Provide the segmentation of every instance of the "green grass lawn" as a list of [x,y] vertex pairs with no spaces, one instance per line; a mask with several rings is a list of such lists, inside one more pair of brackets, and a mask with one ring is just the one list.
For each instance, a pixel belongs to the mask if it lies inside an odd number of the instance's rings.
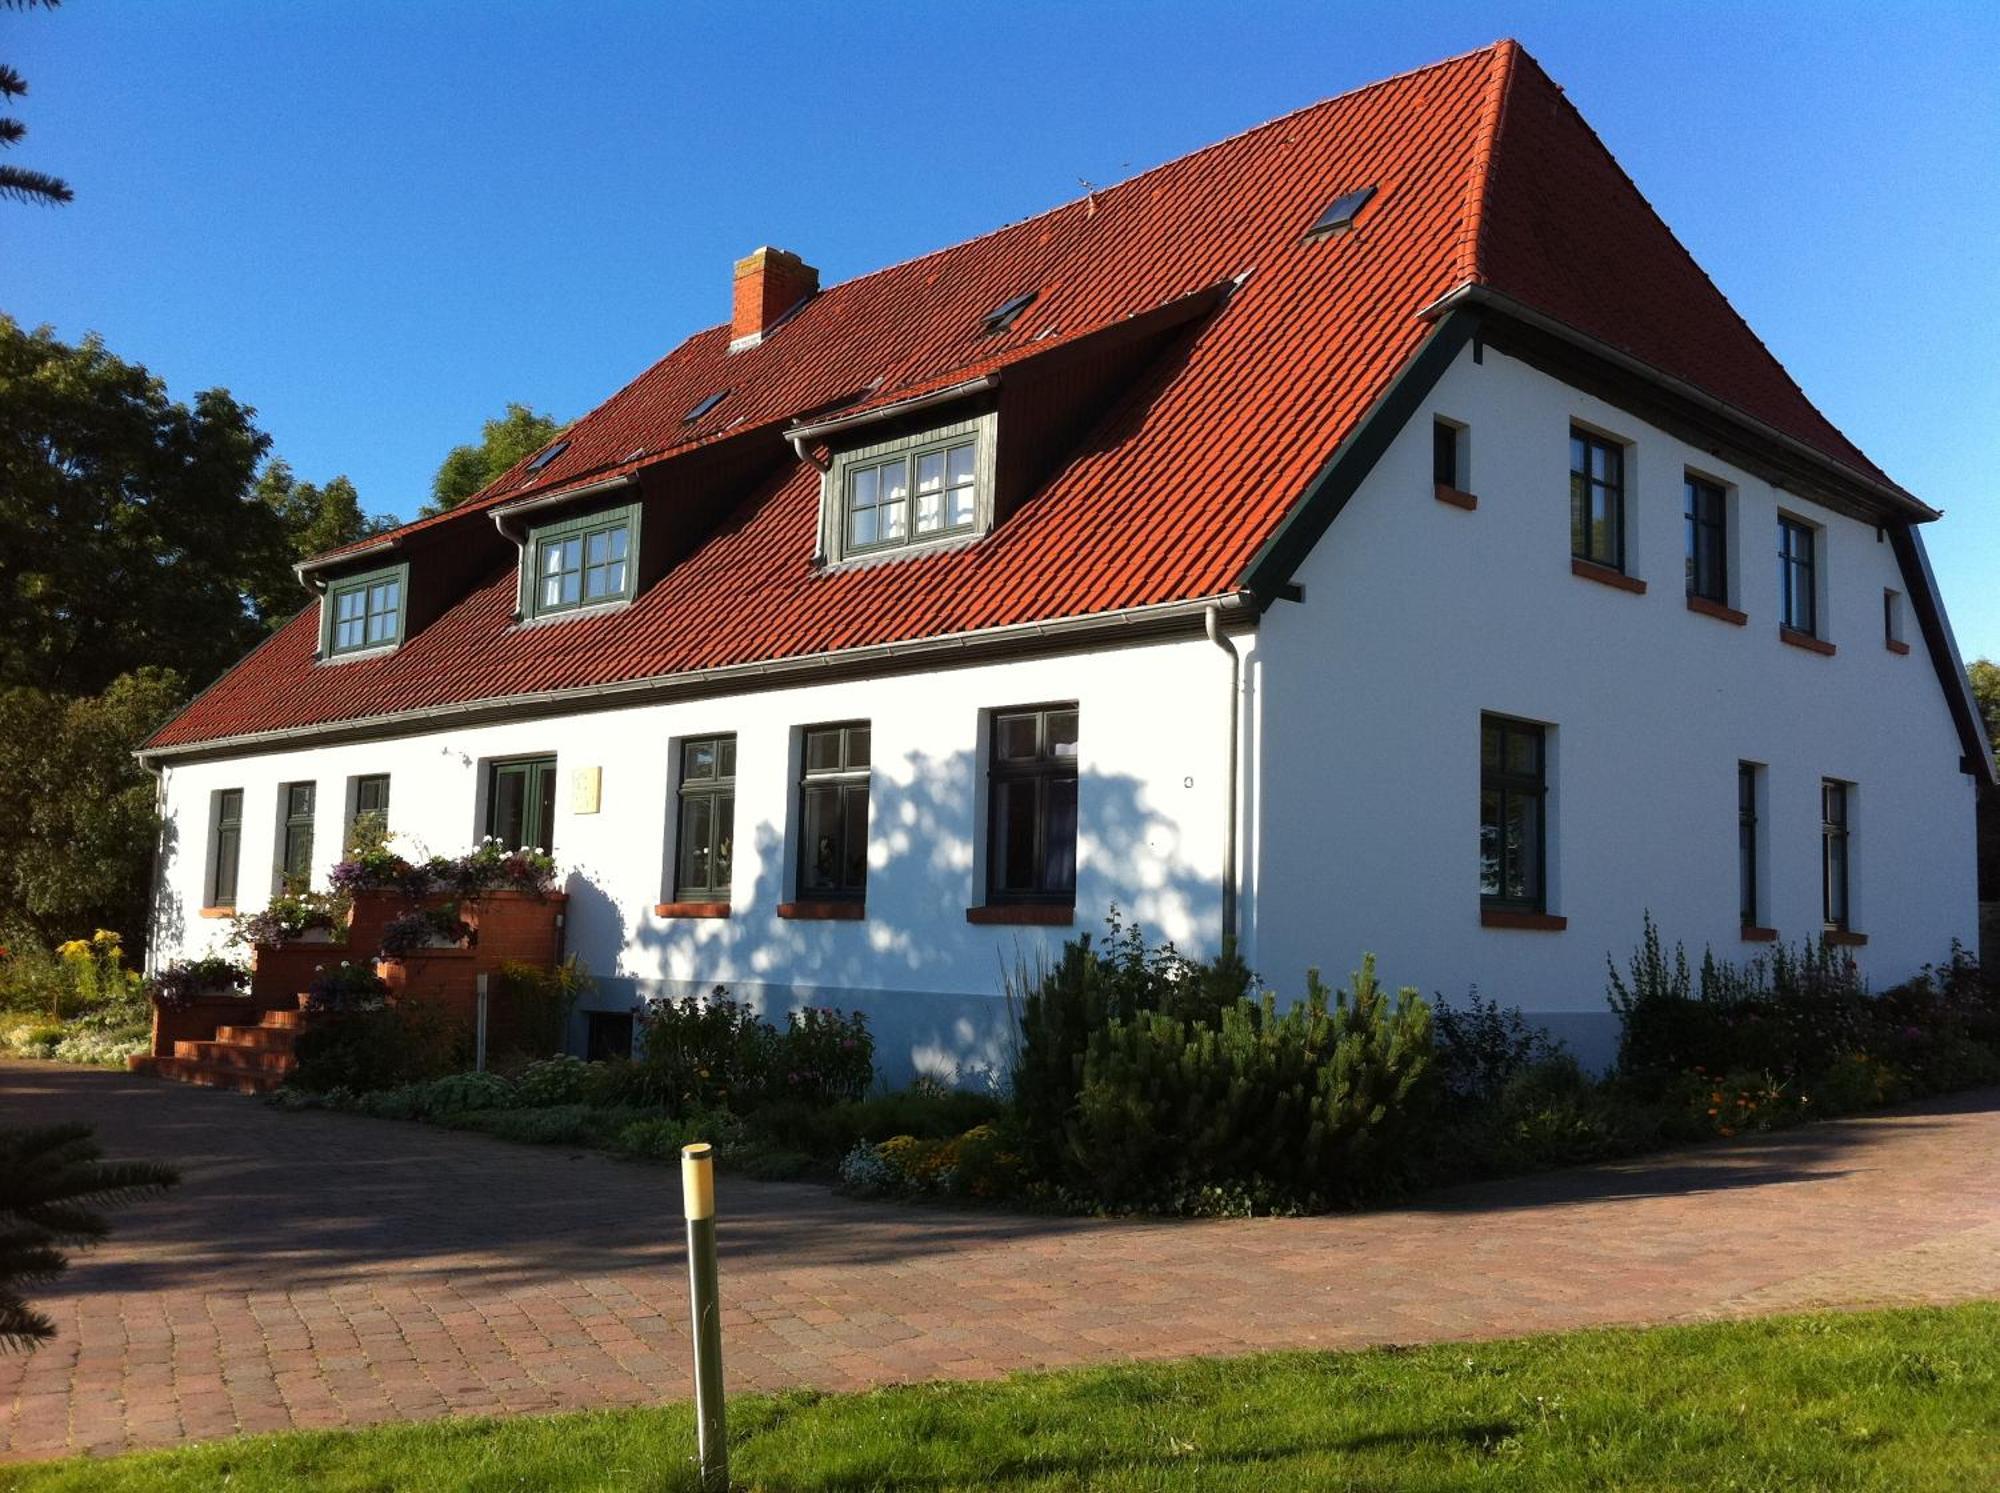
[[[856,1395],[743,1398],[730,1404],[734,1477],[752,1489],[1484,1489],[1977,1490],[2000,1486],[2000,1302],[1946,1309],[1819,1315],[1642,1331],[1597,1331],[1502,1342],[1343,1354],[1285,1354],[1025,1375],[997,1383],[928,1385]],[[0,1469],[0,1488],[98,1490],[691,1489],[692,1417],[676,1407],[240,1439],[156,1455]]]

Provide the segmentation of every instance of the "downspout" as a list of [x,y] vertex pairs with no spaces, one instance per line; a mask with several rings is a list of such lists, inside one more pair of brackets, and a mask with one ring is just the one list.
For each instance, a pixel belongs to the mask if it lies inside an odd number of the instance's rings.
[[146,946],[143,965],[144,972],[150,976],[158,972],[157,948],[159,941],[161,883],[164,860],[165,839],[167,832],[165,776],[167,769],[135,754],[140,765],[154,780],[157,827],[151,860],[146,928]]
[[1232,948],[1237,940],[1237,866],[1241,656],[1236,646],[1222,630],[1220,605],[1211,604],[1204,611],[1204,624],[1208,640],[1228,655],[1230,662],[1230,681],[1227,714],[1228,739],[1226,801],[1226,826],[1221,895],[1223,941],[1225,949]]

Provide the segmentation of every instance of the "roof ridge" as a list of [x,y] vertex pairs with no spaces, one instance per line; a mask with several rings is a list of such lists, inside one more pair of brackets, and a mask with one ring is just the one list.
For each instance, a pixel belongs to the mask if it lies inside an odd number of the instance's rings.
[[1483,250],[1486,208],[1492,184],[1492,165],[1518,60],[1526,51],[1513,38],[1504,38],[1492,45],[1493,59],[1491,75],[1473,148],[1461,225],[1458,259],[1458,284],[1484,280]]
[[[1523,50],[1523,55],[1549,93],[1573,121],[1582,128],[1591,143],[1627,187],[1685,263],[1689,265],[1800,400],[1841,441],[1864,462],[1863,475],[1870,466],[1881,479],[1900,489],[1900,485],[1887,475],[1874,460],[1812,400],[1789,369],[1727,295],[1643,191],[1560,83],[1556,82],[1538,62]],[[1853,464],[1831,452],[1825,453],[1847,467]],[[1497,132],[1494,143],[1497,150],[1499,142]]]

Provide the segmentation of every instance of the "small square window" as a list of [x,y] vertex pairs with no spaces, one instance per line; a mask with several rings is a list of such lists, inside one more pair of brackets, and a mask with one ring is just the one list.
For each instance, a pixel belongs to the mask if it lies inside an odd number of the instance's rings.
[[403,564],[367,574],[339,579],[329,583],[323,604],[325,611],[322,639],[322,654],[328,657],[394,647],[403,640],[408,566]]
[[523,614],[539,617],[607,605],[631,598],[634,590],[633,551],[640,519],[637,504],[540,527],[532,532],[527,553],[532,565],[532,583],[527,589]]
[[990,525],[994,419],[989,413],[917,435],[900,437],[836,454],[822,482],[822,540],[827,561],[898,554],[969,537]]

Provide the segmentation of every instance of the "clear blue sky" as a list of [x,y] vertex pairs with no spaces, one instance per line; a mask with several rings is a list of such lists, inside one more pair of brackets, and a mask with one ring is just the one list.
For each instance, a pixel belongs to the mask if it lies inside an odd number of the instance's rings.
[[375,0],[73,0],[55,13],[0,11],[0,55],[29,78],[28,137],[8,158],[70,177],[78,201],[55,211],[0,204],[0,307],[73,338],[93,329],[184,397],[218,384],[250,404],[302,477],[350,474],[371,508],[409,514],[443,453],[513,398],[573,418],[694,330],[727,318],[731,261],[765,241],[797,250],[834,282],[1020,218],[1309,102],[1507,35],[1518,36],[1566,89],[1665,217],[1823,409],[1902,483],[1949,514],[1926,534],[1965,651],[2000,656],[2000,166],[2000,5],[1464,5],[834,4],[393,4]]

